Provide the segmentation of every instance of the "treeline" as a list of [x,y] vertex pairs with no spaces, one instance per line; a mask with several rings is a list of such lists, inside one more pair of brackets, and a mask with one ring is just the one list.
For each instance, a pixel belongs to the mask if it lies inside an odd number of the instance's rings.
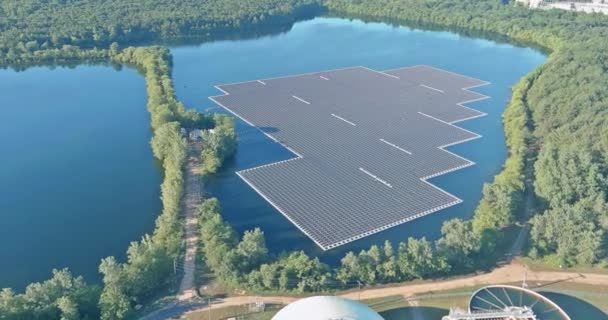
[[[608,100],[608,91],[603,84],[608,83],[608,43],[604,40],[608,29],[608,17],[600,14],[583,14],[557,10],[531,10],[496,0],[413,0],[409,1],[389,0],[356,1],[340,0],[324,0],[325,5],[331,10],[344,14],[399,20],[415,23],[430,23],[444,27],[459,28],[505,35],[512,39],[540,45],[550,50],[551,55],[547,63],[520,81],[514,89],[512,100],[503,117],[510,154],[503,170],[490,185],[484,187],[484,196],[476,211],[473,223],[476,233],[500,235],[501,227],[513,221],[516,212],[521,211],[523,191],[530,192],[533,185],[536,196],[541,200],[540,213],[531,220],[531,256],[545,259],[557,265],[566,266],[596,263],[607,258],[607,243],[605,234],[608,229],[607,190],[608,185],[606,161],[608,154],[608,115],[605,111]],[[534,164],[532,168],[524,166],[530,158]],[[526,178],[534,179],[533,184],[524,183]]]
[[66,269],[62,270],[53,270],[53,277],[46,281],[39,283],[33,283],[27,286],[24,294],[15,294],[12,290],[7,288],[0,291],[0,319],[18,320],[35,319],[55,319],[70,320],[74,319],[89,320],[99,319],[99,313],[96,306],[98,301],[100,288],[96,286],[88,286],[81,277],[75,277]]
[[235,129],[234,119],[222,114],[215,114],[213,118],[214,125],[213,129],[204,131],[203,142],[204,140],[204,147],[201,154],[201,164],[202,174],[205,175],[216,173],[226,159],[232,156],[236,150],[237,144],[237,137]]
[[526,170],[526,163],[535,151],[531,146],[532,136],[531,130],[532,124],[527,103],[526,95],[531,84],[538,75],[538,70],[526,76],[515,85],[512,90],[512,97],[502,116],[506,139],[506,143],[509,150],[509,155],[502,170],[494,179],[492,183],[484,185],[482,198],[475,212],[472,220],[473,228],[478,235],[483,236],[484,241],[499,242],[502,236],[501,231],[504,227],[511,225],[515,220],[525,218],[524,210],[530,210],[524,206],[524,194],[530,186],[526,182],[526,175],[530,175]]
[[330,279],[329,267],[320,262],[318,258],[311,258],[302,252],[285,253],[277,257],[269,256],[263,232],[258,228],[245,232],[241,240],[229,224],[223,220],[218,200],[212,197],[204,201],[197,210],[202,246],[202,250],[204,254],[203,261],[207,266],[222,283],[232,287],[248,287],[260,290],[288,291],[292,290],[302,292],[322,289],[325,285],[326,280]]
[[479,236],[474,232],[471,222],[454,219],[446,222],[442,228],[442,237],[434,243],[424,238],[420,239],[409,238],[406,242],[401,242],[395,249],[388,240],[383,246],[373,246],[368,250],[363,250],[357,254],[350,252],[341,259],[341,266],[332,269],[317,258],[310,257],[301,251],[285,252],[275,256],[269,254],[263,232],[258,228],[246,231],[241,239],[227,222],[223,220],[219,203],[215,197],[204,201],[197,210],[202,242],[203,261],[220,281],[229,287],[249,289],[258,292],[319,292],[350,288],[360,285],[370,285],[417,279],[423,279],[457,273],[470,271],[479,266],[479,261],[493,261],[492,247],[484,247]]
[[153,136],[151,143],[155,157],[161,161],[164,171],[164,177],[161,187],[161,195],[163,210],[156,221],[156,226],[152,234],[144,236],[141,241],[131,243],[127,251],[128,259],[126,263],[120,263],[111,257],[102,260],[99,270],[103,275],[104,286],[99,302],[102,319],[123,319],[128,316],[133,306],[144,302],[161,289],[166,287],[175,281],[173,266],[180,253],[182,226],[180,219],[180,203],[183,195],[184,183],[183,168],[187,154],[187,143],[181,132],[181,128],[208,128],[212,122],[210,117],[185,108],[176,98],[171,77],[171,58],[169,49],[158,47],[148,48],[128,48],[119,52],[115,47],[111,51],[112,62],[134,66],[145,76],[147,88],[148,107],[151,117]]
[[90,49],[84,50],[76,46],[69,45],[65,45],[59,48],[40,50],[24,53],[17,55],[0,55],[0,68],[12,68],[16,70],[24,70],[31,66],[66,65],[74,65],[89,63],[109,62],[109,51],[105,49]]
[[[101,48],[108,48],[111,43],[116,42],[122,45],[132,45],[138,42],[187,37],[203,37],[240,28],[266,27],[276,25],[287,25],[299,18],[312,15],[321,9],[317,0],[258,0],[252,1],[230,0],[109,0],[105,1],[83,0],[50,1],[42,0],[5,0],[0,2],[0,62],[9,62],[14,63],[36,54],[47,55],[58,49],[67,52],[69,48]],[[61,59],[67,58],[61,53]]]

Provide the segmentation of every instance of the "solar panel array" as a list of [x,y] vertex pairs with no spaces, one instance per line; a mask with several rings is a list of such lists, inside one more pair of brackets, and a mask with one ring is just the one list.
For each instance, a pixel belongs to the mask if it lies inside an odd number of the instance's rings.
[[452,123],[485,115],[481,112],[464,106],[461,103],[480,100],[488,97],[465,89],[488,84],[483,81],[427,66],[417,66],[380,72],[364,67],[357,67],[278,78],[251,81],[217,86],[226,94],[210,98],[249,124],[257,127],[272,139],[288,148],[295,154],[295,158],[237,172],[239,176],[324,250],[330,249],[461,202],[458,198],[427,182],[426,179],[472,165],[471,161],[443,149],[447,146],[478,138],[477,134],[458,127]]

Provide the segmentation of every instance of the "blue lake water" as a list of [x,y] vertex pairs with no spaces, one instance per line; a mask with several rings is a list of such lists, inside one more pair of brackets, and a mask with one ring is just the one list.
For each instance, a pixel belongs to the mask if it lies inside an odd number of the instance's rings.
[[160,211],[159,188],[161,177],[150,148],[149,116],[146,110],[145,81],[132,69],[117,71],[108,66],[80,66],[74,69],[62,68],[30,68],[23,72],[0,70],[0,146],[2,155],[0,169],[0,288],[11,287],[20,290],[28,283],[50,278],[52,268],[68,267],[76,274],[82,274],[90,281],[99,280],[97,268],[101,258],[110,255],[124,256],[128,244],[153,228],[155,218]]
[[380,70],[423,64],[430,65],[492,82],[490,86],[480,87],[477,91],[492,97],[488,100],[472,103],[468,106],[487,112],[488,116],[458,123],[463,127],[483,135],[482,139],[451,147],[449,150],[474,161],[477,165],[433,179],[434,183],[464,200],[464,203],[324,253],[310,240],[236,175],[236,171],[294,157],[291,153],[242,121],[238,121],[239,145],[235,158],[227,164],[223,170],[207,183],[206,188],[210,195],[219,198],[224,209],[224,216],[239,232],[259,226],[265,231],[268,244],[272,251],[299,249],[320,257],[327,262],[334,263],[347,251],[367,248],[372,244],[382,244],[385,240],[400,241],[412,236],[435,238],[439,235],[442,222],[453,217],[470,217],[480,198],[483,183],[491,181],[494,175],[500,171],[507,153],[501,119],[501,114],[510,98],[511,88],[520,78],[545,61],[546,57],[537,50],[481,39],[470,38],[451,32],[426,31],[377,23],[367,23],[357,20],[321,17],[297,23],[288,32],[247,40],[216,41],[193,46],[172,47],[174,62],[174,78],[178,97],[189,106],[204,110],[216,106],[206,97],[221,94],[213,85],[361,65]]
[[[160,211],[159,188],[161,174],[150,148],[149,116],[145,108],[145,84],[143,78],[131,69],[115,70],[109,66],[80,66],[75,68],[30,68],[25,71],[0,70],[0,143],[2,159],[0,170],[0,286],[21,289],[29,282],[47,279],[52,268],[68,267],[91,282],[98,281],[97,267],[101,258],[110,255],[124,256],[128,244],[153,229],[155,218]],[[493,82],[477,90],[493,98],[468,105],[488,113],[486,117],[460,123],[463,127],[481,134],[484,138],[450,148],[454,152],[475,161],[478,165],[431,180],[436,184],[464,200],[462,204],[325,253],[235,175],[235,171],[289,158],[292,154],[256,130],[238,120],[240,140],[237,154],[206,187],[210,194],[221,199],[226,219],[240,232],[258,226],[265,231],[269,247],[275,252],[288,249],[301,249],[320,257],[327,262],[336,262],[347,250],[357,250],[385,240],[400,241],[412,236],[437,237],[442,222],[453,217],[470,217],[480,197],[482,184],[488,181],[500,170],[506,156],[501,114],[510,97],[510,88],[517,80],[543,62],[547,58],[536,50],[488,40],[470,38],[449,32],[426,31],[375,23],[324,17],[297,23],[287,32],[250,39],[206,42],[200,45],[173,47],[175,84],[178,95],[187,105],[202,110],[215,106],[207,97],[221,93],[212,86],[217,84],[288,75],[360,65],[381,70],[421,64],[430,65]]]

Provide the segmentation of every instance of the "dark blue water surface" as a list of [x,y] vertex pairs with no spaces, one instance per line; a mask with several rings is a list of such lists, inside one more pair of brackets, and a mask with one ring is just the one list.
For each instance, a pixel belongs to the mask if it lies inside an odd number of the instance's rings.
[[[149,115],[145,109],[145,82],[134,70],[117,71],[108,66],[80,66],[76,68],[30,68],[23,72],[0,70],[0,227],[0,286],[21,289],[26,283],[48,279],[52,268],[68,267],[92,282],[98,280],[97,267],[101,258],[110,255],[123,256],[128,244],[153,228],[153,222],[160,210],[159,191],[161,176],[150,149]],[[506,156],[501,114],[510,97],[510,86],[545,60],[545,56],[536,50],[485,40],[464,37],[450,32],[425,31],[374,23],[331,18],[318,18],[296,24],[288,32],[245,40],[216,41],[194,46],[173,47],[175,83],[178,95],[187,105],[202,110],[214,106],[206,97],[221,93],[212,86],[218,84],[361,65],[380,70],[420,64],[427,64],[493,82],[477,90],[493,98],[469,105],[490,115],[462,123],[463,127],[482,134],[482,139],[453,147],[449,149],[476,162],[475,166],[437,178],[433,182],[464,200],[462,204],[325,253],[235,175],[235,171],[289,158],[292,154],[242,122],[238,122],[240,140],[237,155],[207,186],[208,192],[222,201],[226,219],[240,232],[258,226],[265,230],[269,246],[275,252],[288,249],[301,249],[322,257],[324,261],[334,262],[348,250],[358,250],[387,239],[398,241],[411,236],[437,237],[442,221],[455,217],[470,217],[480,197],[482,184],[488,181],[500,170]]]
[[137,240],[145,233],[153,229],[154,220],[160,210],[159,189],[161,178],[150,148],[149,116],[146,110],[145,81],[135,71],[126,69],[119,72],[108,66],[81,66],[76,68],[32,68],[22,72],[0,70],[0,245],[0,288],[11,287],[20,290],[29,282],[45,280],[51,276],[51,269],[68,267],[76,274],[81,274],[91,281],[99,280],[97,268],[101,258],[110,255],[123,257],[130,241]]
[[367,248],[372,244],[382,244],[385,240],[400,241],[412,236],[437,238],[442,222],[453,217],[470,217],[480,198],[483,183],[488,182],[500,171],[507,154],[501,120],[501,115],[510,97],[511,87],[523,76],[542,63],[547,58],[537,50],[486,40],[465,37],[451,32],[426,31],[384,24],[323,17],[298,23],[288,32],[249,40],[215,41],[196,46],[174,47],[172,51],[174,58],[174,78],[179,98],[189,106],[202,110],[215,106],[206,97],[221,94],[213,86],[218,84],[288,75],[361,65],[380,70],[423,64],[430,65],[492,82],[489,86],[478,88],[478,92],[491,96],[490,100],[468,104],[472,107],[487,112],[488,116],[460,123],[460,126],[483,135],[482,139],[451,147],[451,151],[475,161],[477,165],[433,179],[432,182],[463,199],[464,203],[324,253],[310,240],[253,190],[237,177],[236,171],[293,157],[291,153],[242,121],[238,121],[239,147],[235,157],[206,187],[211,196],[218,197],[223,205],[225,218],[240,232],[259,226],[265,231],[268,244],[272,251],[300,249],[322,257],[324,261],[335,263],[346,251]]

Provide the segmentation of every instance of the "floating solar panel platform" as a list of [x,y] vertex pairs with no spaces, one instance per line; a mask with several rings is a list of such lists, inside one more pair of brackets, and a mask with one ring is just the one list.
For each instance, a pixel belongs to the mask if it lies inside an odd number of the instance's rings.
[[444,149],[449,146],[480,138],[477,134],[459,127],[454,123],[486,115],[463,105],[468,102],[478,101],[489,97],[467,89],[488,84],[484,81],[427,66],[416,66],[380,72],[361,66],[349,68],[276,78],[221,85],[216,87],[225,95],[210,97],[213,101],[294,153],[294,158],[241,171],[237,174],[250,186],[325,251],[457,204],[462,200],[430,183],[428,179],[469,166],[475,163]]

